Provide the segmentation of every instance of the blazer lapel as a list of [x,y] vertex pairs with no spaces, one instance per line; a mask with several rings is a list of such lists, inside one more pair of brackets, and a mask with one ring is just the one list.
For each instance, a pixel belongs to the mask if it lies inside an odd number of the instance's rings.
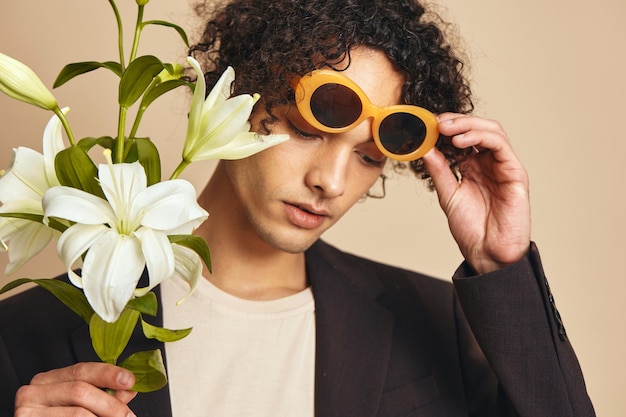
[[[134,398],[130,404],[131,408],[136,415],[143,417],[172,417],[171,406],[168,386],[157,391],[148,393],[140,393]],[[92,347],[88,327],[85,323],[70,335],[76,358],[78,362],[93,361],[100,362]],[[163,343],[145,338],[139,326],[138,325],[125,351],[121,356],[122,359],[135,352],[160,349],[162,353],[164,361],[166,360],[164,347]],[[154,320],[148,320],[157,326],[162,326],[163,320],[160,309]],[[160,287],[156,287],[155,291],[160,302]]]
[[[393,317],[375,302],[375,298],[382,290],[380,283],[369,271],[348,263],[332,249],[322,242],[318,242],[307,253],[307,272],[312,285],[316,307],[316,355],[315,416],[375,416],[381,398],[391,350],[391,341],[393,326]],[[357,283],[349,277],[358,277]]]

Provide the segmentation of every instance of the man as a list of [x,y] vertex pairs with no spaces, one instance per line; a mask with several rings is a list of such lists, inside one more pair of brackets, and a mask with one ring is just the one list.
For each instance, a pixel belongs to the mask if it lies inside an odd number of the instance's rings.
[[[193,51],[215,64],[209,80],[230,64],[237,70],[236,92],[261,91],[262,101],[250,119],[255,130],[290,134],[291,140],[241,161],[221,161],[198,201],[212,216],[197,232],[209,242],[215,261],[213,271],[192,298],[176,310],[170,307],[179,290],[173,281],[162,285],[163,321],[168,328],[195,319],[191,336],[165,347],[170,382],[167,389],[134,398],[132,375],[119,368],[93,362],[85,328],[51,297],[37,289],[15,297],[0,306],[1,412],[11,413],[15,390],[15,415],[179,416],[183,415],[266,416],[450,416],[473,415],[530,416],[594,416],[579,367],[543,275],[536,247],[530,241],[528,178],[499,123],[468,115],[472,103],[457,60],[437,26],[428,20],[421,5],[406,1],[279,1],[241,0],[233,3],[210,20],[201,43]],[[376,183],[388,161],[385,134],[376,112],[340,131],[318,123],[312,97],[298,95],[298,88],[319,75],[318,68],[342,77],[334,85],[352,86],[364,107],[384,108],[408,102],[436,113],[440,144],[410,166],[418,174],[428,173],[465,261],[454,276],[455,290],[447,283],[340,252],[318,239]],[[27,315],[18,327],[10,321],[25,303],[46,305],[46,317]],[[322,110],[339,104],[335,96],[327,96]],[[423,137],[433,129],[426,120]],[[330,116],[343,115],[347,110],[334,110]],[[40,326],[42,332],[22,334]],[[116,390],[113,396],[101,389]]]

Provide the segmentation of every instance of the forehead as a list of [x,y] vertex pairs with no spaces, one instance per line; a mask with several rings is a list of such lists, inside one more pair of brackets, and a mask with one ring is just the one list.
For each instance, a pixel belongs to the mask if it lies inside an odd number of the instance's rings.
[[405,80],[405,76],[397,70],[385,54],[378,50],[362,46],[350,50],[350,59],[346,58],[333,68],[344,71],[341,72],[354,81],[366,94],[372,103],[378,106],[383,107],[402,103],[402,90]]

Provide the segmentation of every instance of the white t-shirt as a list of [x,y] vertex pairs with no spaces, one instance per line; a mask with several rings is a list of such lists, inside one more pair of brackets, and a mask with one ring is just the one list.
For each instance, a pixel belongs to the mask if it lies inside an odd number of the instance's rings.
[[174,278],[162,283],[162,304],[165,328],[176,329],[193,327],[191,334],[182,340],[165,344],[173,417],[314,417],[315,319],[314,302],[310,288],[294,295],[271,301],[253,301],[238,298],[223,291],[204,279],[191,297],[177,307],[175,303],[186,295],[188,288],[182,281]]

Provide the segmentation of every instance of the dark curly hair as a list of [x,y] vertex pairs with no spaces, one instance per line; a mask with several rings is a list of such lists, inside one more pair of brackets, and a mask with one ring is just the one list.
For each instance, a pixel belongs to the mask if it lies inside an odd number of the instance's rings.
[[[228,66],[233,66],[237,75],[233,88],[235,94],[258,92],[262,97],[269,117],[263,122],[263,128],[277,120],[272,111],[275,106],[287,102],[294,94],[288,81],[294,74],[303,75],[319,67],[330,66],[349,56],[350,49],[361,45],[381,50],[407,78],[402,92],[404,103],[422,106],[435,113],[447,112],[470,113],[473,109],[470,88],[464,74],[464,64],[457,56],[452,44],[456,37],[445,32],[450,28],[434,11],[427,11],[424,5],[415,0],[232,0],[223,6],[207,1],[196,6],[197,14],[207,22],[197,44],[189,51],[208,71],[205,76],[208,85],[213,85]],[[448,138],[440,137],[437,147],[442,150],[453,167],[463,158],[464,152],[453,147]],[[418,177],[429,178],[420,159],[409,164]]]

